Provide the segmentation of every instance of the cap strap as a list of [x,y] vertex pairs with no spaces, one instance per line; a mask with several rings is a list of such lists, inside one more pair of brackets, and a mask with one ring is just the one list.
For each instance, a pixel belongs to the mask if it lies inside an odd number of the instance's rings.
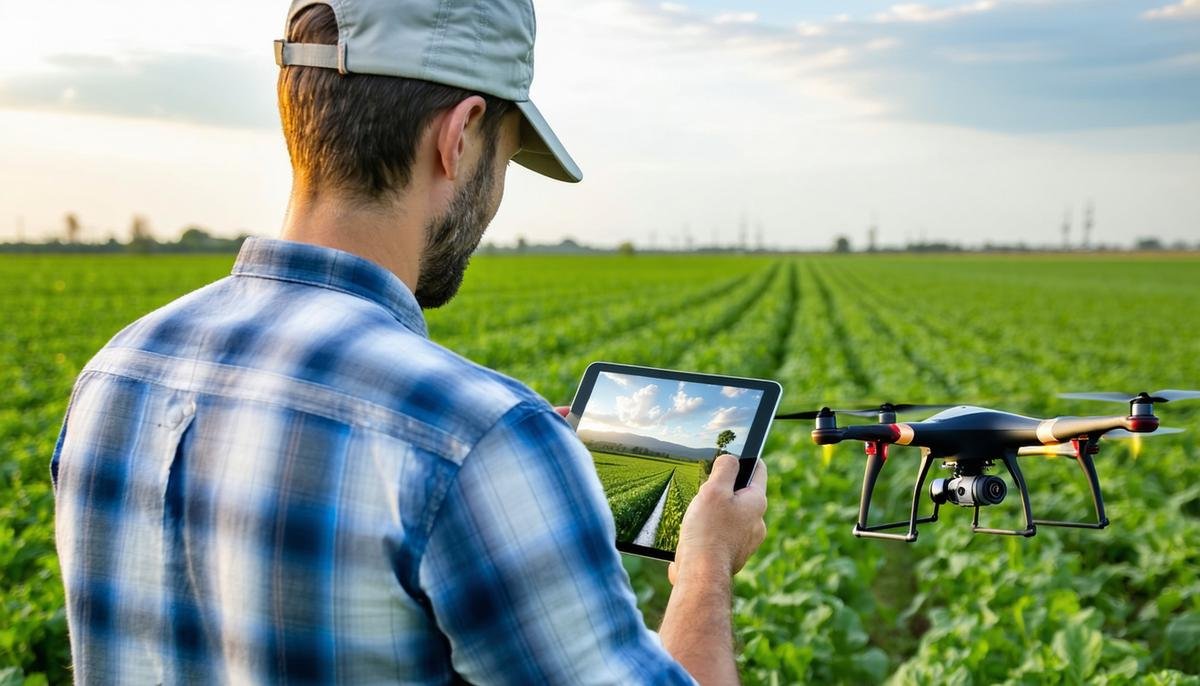
[[276,62],[279,67],[292,65],[299,66],[309,66],[336,69],[342,74],[346,74],[344,45],[289,43],[283,40],[274,40]]

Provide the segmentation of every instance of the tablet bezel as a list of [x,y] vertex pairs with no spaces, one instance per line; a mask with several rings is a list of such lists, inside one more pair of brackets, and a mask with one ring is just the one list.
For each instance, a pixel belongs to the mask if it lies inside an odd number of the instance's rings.
[[[743,488],[751,479],[768,432],[777,410],[782,392],[781,384],[772,380],[700,373],[617,363],[598,361],[590,364],[585,371],[570,407],[570,411],[566,418],[571,427],[576,431],[600,373],[607,372],[674,381],[745,388],[763,392],[763,396],[748,433],[742,455],[739,459],[739,473],[735,480],[734,491]],[[617,542],[616,547],[622,552],[668,561],[675,561],[675,552],[626,543]]]

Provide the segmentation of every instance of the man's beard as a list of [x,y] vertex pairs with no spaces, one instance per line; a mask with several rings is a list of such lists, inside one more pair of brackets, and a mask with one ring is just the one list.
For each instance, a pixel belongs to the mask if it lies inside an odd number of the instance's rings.
[[487,216],[494,186],[493,166],[497,147],[496,136],[491,136],[478,165],[472,175],[452,200],[446,214],[430,222],[426,227],[426,242],[420,263],[420,271],[415,292],[416,301],[422,309],[438,308],[448,302],[460,288],[470,257],[478,245],[491,218]]

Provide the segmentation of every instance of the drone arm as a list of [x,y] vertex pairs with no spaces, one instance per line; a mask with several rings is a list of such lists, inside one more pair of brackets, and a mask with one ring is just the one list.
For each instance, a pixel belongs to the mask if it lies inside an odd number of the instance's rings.
[[864,424],[862,425],[853,425],[838,429],[841,433],[841,440],[858,440],[868,442],[896,443],[902,441],[903,432],[898,427],[907,425],[889,424]]
[[1151,415],[1124,417],[1059,417],[1045,420],[1039,423],[1036,429],[1037,440],[1044,444],[1062,443],[1083,436],[1099,435],[1115,429],[1123,429],[1136,433],[1153,432],[1158,426],[1158,418]]

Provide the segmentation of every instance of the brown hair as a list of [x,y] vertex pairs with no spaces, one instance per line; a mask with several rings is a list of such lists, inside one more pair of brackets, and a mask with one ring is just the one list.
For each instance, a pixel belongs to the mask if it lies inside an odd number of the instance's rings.
[[[276,85],[283,132],[296,179],[312,192],[334,191],[364,201],[377,201],[386,193],[408,186],[418,142],[435,115],[474,94],[483,97],[487,106],[482,121],[484,139],[494,146],[502,116],[515,106],[510,102],[490,95],[416,79],[367,74],[340,74],[333,69],[299,66],[283,66]],[[335,15],[330,5],[320,3],[305,8],[293,19],[286,40],[299,43],[337,44],[338,30]]]

